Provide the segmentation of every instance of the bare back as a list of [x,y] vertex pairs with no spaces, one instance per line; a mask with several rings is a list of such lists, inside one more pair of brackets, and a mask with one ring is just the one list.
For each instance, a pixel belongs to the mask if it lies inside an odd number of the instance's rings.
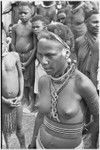
[[17,96],[19,91],[19,86],[18,73],[17,66],[16,62],[17,60],[15,52],[11,52],[10,54],[8,51],[7,55],[2,58],[2,96],[4,96],[6,98],[12,98]]

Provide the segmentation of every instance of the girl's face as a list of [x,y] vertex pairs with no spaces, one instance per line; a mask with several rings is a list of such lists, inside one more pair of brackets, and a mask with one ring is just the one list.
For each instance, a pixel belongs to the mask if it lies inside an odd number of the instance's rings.
[[40,33],[44,28],[44,25],[42,21],[40,20],[38,20],[33,23],[32,24],[33,31],[37,36],[39,32]]
[[31,12],[31,8],[30,10],[29,6],[21,6],[19,9],[19,16],[20,20],[24,23],[28,22],[31,18],[32,13]]
[[59,18],[58,21],[63,24],[65,23],[65,19],[67,18],[63,17],[61,18]]

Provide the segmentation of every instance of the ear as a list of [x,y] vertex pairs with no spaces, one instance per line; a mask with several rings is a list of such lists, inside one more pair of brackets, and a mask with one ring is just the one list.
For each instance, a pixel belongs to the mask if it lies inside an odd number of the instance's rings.
[[66,59],[70,57],[70,50],[68,48],[66,51]]
[[62,50],[62,56],[64,56],[65,58],[66,54],[66,49],[64,47]]
[[70,54],[70,50],[65,48],[62,50],[62,55],[67,58],[69,58]]

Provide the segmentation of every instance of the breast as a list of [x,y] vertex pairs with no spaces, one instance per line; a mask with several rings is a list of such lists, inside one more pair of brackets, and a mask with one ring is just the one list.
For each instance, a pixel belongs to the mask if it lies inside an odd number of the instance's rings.
[[[60,112],[59,113],[63,118],[65,118],[65,119],[70,119],[76,116],[79,111],[79,105],[77,103],[73,103],[73,102],[72,103],[69,103],[69,105],[67,105],[65,104],[64,106],[63,105],[60,107]],[[65,105],[66,105],[66,106]]]
[[74,94],[69,93],[69,95],[67,92],[67,96],[65,93],[65,96],[61,96],[59,97],[60,99],[58,103],[58,109],[59,117],[60,117],[67,120],[72,118],[76,116],[78,113],[80,109],[80,99],[81,99],[80,95],[74,93]]

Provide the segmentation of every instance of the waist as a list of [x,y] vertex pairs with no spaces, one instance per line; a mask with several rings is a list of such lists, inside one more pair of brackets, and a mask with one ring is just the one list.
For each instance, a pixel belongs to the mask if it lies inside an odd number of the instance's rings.
[[73,138],[78,138],[82,135],[83,125],[83,121],[82,123],[72,124],[64,124],[56,122],[53,121],[46,117],[45,116],[43,124],[45,128],[46,126],[46,130],[52,134],[52,133],[60,137],[66,138],[70,138],[68,137]]
[[[63,148],[66,149],[66,148],[69,149],[76,148],[81,144],[82,140],[82,133],[78,134],[77,133],[75,134],[71,134],[65,131],[64,133],[64,130],[62,134],[62,132],[59,132],[55,129],[54,128],[55,121],[53,125],[51,124],[53,127],[53,129],[52,129],[43,123],[40,128],[37,139],[39,140],[42,145],[42,149],[46,148],[49,149],[47,148],[52,148],[56,149],[56,148],[60,149],[58,148],[63,149]],[[60,128],[59,131],[60,129],[63,130],[65,129],[70,131],[71,130],[69,129],[73,130],[72,125],[71,125],[71,129],[70,127],[70,124],[66,125],[62,125],[67,127],[66,128],[62,127],[61,129],[61,126],[59,127],[59,123],[57,123],[55,127],[57,128]],[[76,129],[75,127],[74,129]]]

